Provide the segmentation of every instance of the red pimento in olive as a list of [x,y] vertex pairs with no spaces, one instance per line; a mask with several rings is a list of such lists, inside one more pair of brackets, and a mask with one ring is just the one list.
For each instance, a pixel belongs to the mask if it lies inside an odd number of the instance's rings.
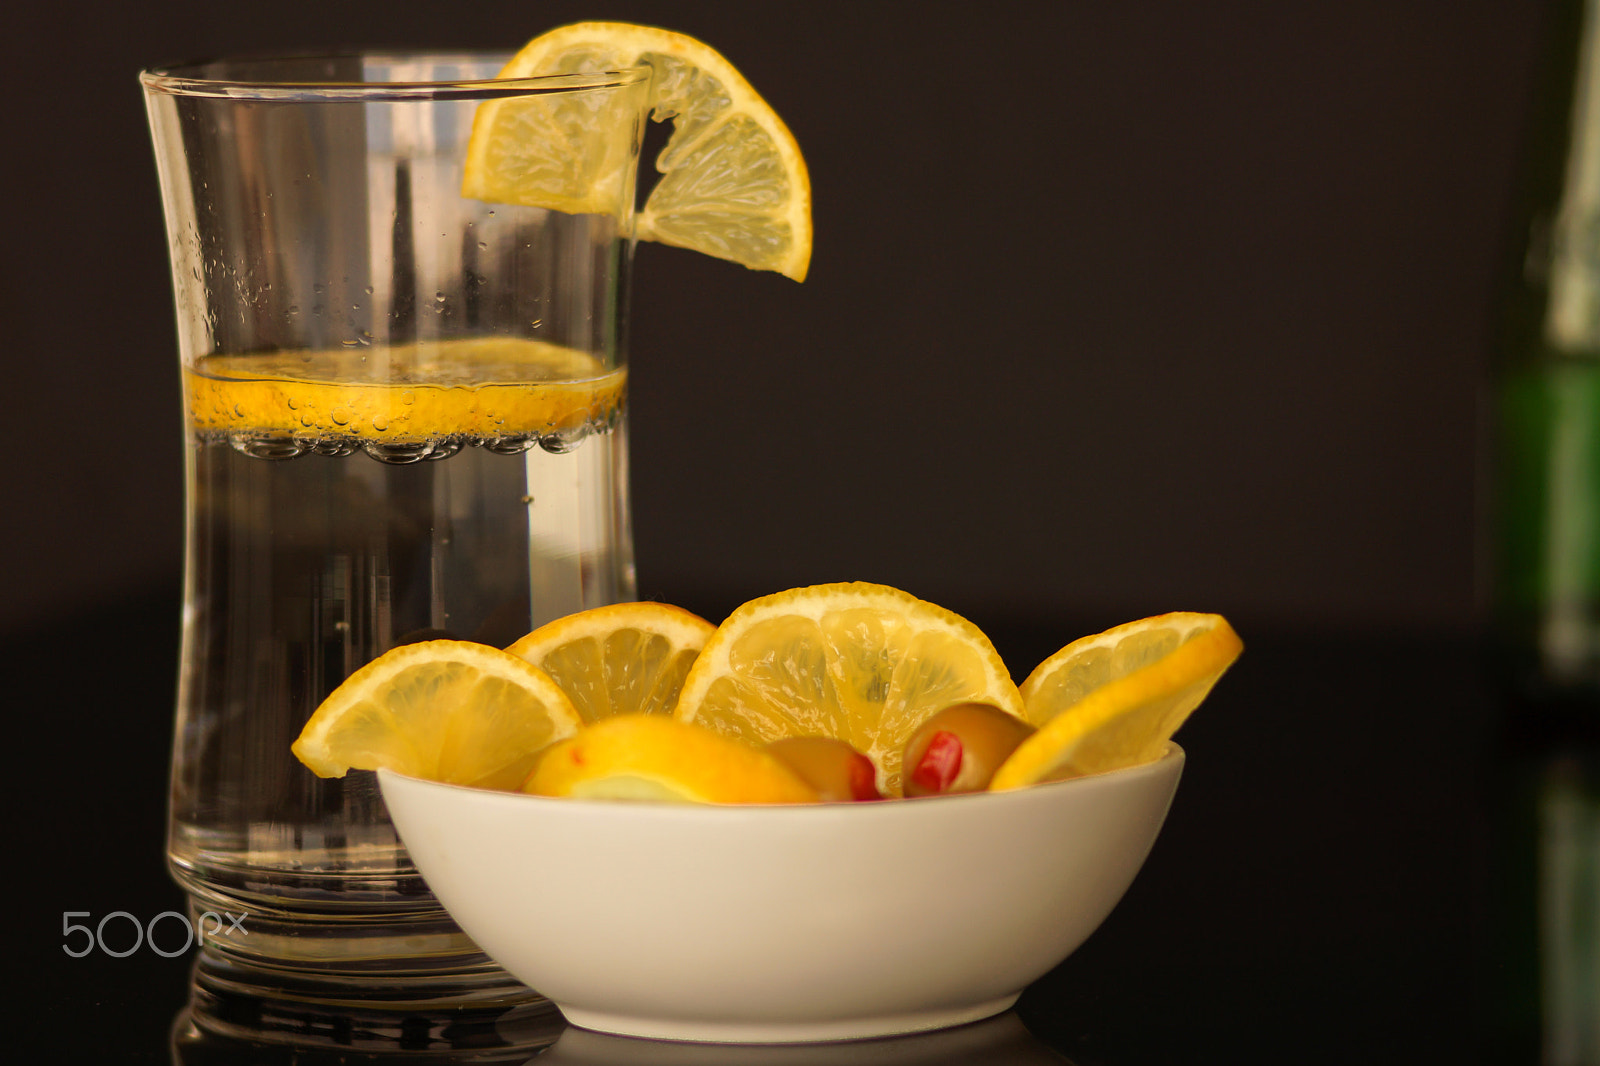
[[947,707],[928,718],[906,744],[903,763],[904,795],[914,797],[980,791],[986,788],[999,766],[1035,729],[1026,722],[994,706],[981,703],[964,703]]
[[876,769],[870,759],[842,740],[817,736],[782,738],[767,745],[768,751],[787,765],[818,792],[820,799],[825,802],[845,802],[883,799],[876,782]]

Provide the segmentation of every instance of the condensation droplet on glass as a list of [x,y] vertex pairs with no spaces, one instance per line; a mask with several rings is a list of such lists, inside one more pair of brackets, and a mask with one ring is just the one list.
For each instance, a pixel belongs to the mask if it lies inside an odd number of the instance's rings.
[[414,394],[411,390],[407,389],[402,391],[400,395],[400,402],[405,405],[412,405],[415,399]]
[[381,433],[387,430],[388,426],[388,420],[384,417],[380,415],[373,417],[371,424],[374,431]]
[[530,320],[530,328],[537,329],[542,326],[542,318],[537,319]]

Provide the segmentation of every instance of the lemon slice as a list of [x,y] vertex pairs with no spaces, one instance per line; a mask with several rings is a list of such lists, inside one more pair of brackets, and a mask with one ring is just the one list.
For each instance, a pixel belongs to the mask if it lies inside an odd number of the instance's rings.
[[608,605],[559,618],[520,639],[506,650],[545,670],[566,693],[585,723],[623,713],[669,714],[674,710],[685,675],[714,628],[713,624],[681,608],[649,601]]
[[[806,165],[790,130],[730,63],[705,44],[679,33],[626,23],[586,22],[557,28],[529,42],[498,74],[502,79],[626,70],[643,65],[652,70],[649,98],[655,120],[673,119],[674,130],[655,164],[662,174],[633,223],[636,238],[678,246],[803,281],[808,269],[812,243],[810,180]],[[465,165],[463,196],[575,212],[615,213],[634,132],[617,116],[592,114],[593,94],[552,92],[479,104]]]
[[1012,753],[995,774],[990,788],[1003,789],[1117,769],[1160,758],[1173,735],[1242,651],[1242,641],[1220,615],[1179,612],[1138,620],[1073,642],[1041,663],[1020,687],[1028,720],[1041,727]]
[[319,777],[341,777],[350,769],[387,769],[431,780],[512,791],[522,784],[543,747],[575,733],[581,723],[569,700],[548,676],[520,658],[492,647],[463,641],[435,640],[397,647],[353,673],[315,711],[292,746],[293,753]]
[[769,753],[695,725],[664,716],[630,714],[605,719],[548,748],[524,786],[524,791],[547,796],[664,802],[737,803],[816,803],[819,795],[792,770]]
[[606,425],[619,413],[625,390],[625,370],[607,370],[590,354],[534,340],[506,336],[456,339],[389,347],[205,356],[184,374],[189,421],[197,430],[247,435],[328,438],[344,437],[383,442],[418,442],[450,436],[488,439],[545,434]]
[[758,745],[791,736],[823,736],[843,740],[874,761],[883,793],[898,796],[904,743],[926,718],[952,704],[970,701],[990,703],[1021,716],[1022,698],[992,644],[972,623],[947,610],[890,587],[860,582],[802,587],[754,600],[733,611],[707,642],[685,680],[675,715]]

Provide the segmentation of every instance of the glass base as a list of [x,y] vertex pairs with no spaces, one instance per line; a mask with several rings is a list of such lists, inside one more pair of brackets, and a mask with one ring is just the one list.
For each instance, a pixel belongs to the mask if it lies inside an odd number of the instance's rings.
[[426,1062],[415,1055],[435,1052],[453,1062],[470,1050],[473,1062],[521,1062],[554,1041],[566,1024],[550,1002],[501,973],[483,976],[471,986],[459,983],[448,989],[420,989],[402,982],[371,980],[338,984],[322,978],[300,979],[284,973],[266,974],[202,951],[193,970],[189,1004],[175,1022],[172,1037],[174,1063],[234,1061],[243,1046],[292,1048],[294,1063],[314,1061],[303,1056],[306,1049],[326,1049],[331,1061],[348,1062],[351,1051],[382,1057],[389,1053],[405,1053],[408,1062]]
[[218,1040],[379,1052],[441,1052],[501,1048],[528,1051],[552,1042],[563,1023],[553,1004],[497,966],[455,924],[431,896],[316,905],[244,891],[223,892],[180,875],[179,879],[190,895],[190,920],[201,941],[194,968],[185,1024],[214,1044]]
[[191,924],[200,942],[196,973],[214,987],[248,997],[353,1007],[376,1007],[385,1011],[479,1009],[501,1010],[542,1002],[543,998],[504,971],[468,938],[434,899],[425,893],[401,901],[386,899],[355,903],[343,899],[311,902],[205,884],[180,874],[179,881],[188,893]]

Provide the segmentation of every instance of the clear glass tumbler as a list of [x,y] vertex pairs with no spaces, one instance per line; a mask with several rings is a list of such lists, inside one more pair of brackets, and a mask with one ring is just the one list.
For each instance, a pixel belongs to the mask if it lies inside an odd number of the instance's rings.
[[[626,464],[625,327],[635,177],[649,71],[493,82],[504,56],[369,54],[211,63],[146,71],[142,76],[164,199],[177,313],[186,431],[186,587],[170,805],[169,864],[196,911],[230,916],[204,942],[197,971],[217,985],[322,1002],[379,1002],[398,1009],[474,1007],[525,1001],[530,994],[478,952],[431,897],[395,836],[371,772],[321,781],[293,759],[289,747],[314,709],[350,673],[397,644],[440,635],[504,646],[549,618],[634,595]],[[460,188],[476,106],[488,99],[551,100],[556,93],[587,115],[584,133],[622,146],[626,164],[608,172],[610,213],[574,214],[467,199]]]

